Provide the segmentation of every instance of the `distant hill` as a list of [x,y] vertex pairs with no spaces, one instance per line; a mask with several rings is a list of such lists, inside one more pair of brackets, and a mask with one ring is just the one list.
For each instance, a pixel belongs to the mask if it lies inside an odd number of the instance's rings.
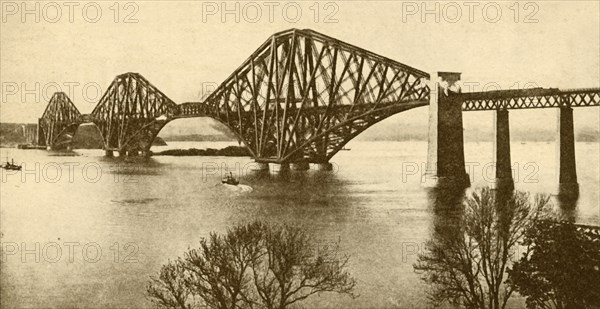
[[[101,149],[103,145],[102,138],[96,126],[92,124],[86,124],[80,126],[77,131],[77,132],[73,138],[73,148],[78,149]],[[29,142],[23,132],[23,126],[35,128],[35,124],[0,123],[0,145],[6,147],[14,147],[20,144],[25,144]],[[158,136],[154,141],[153,145],[163,146],[167,144],[165,141]]]
[[171,135],[163,136],[164,141],[235,141],[238,139],[232,137],[221,134],[210,134],[206,135],[198,134],[184,134],[178,135],[175,134]]
[[[406,141],[411,140],[426,141],[428,137],[428,125],[407,125],[390,122],[383,122],[357,136],[355,140],[370,141]],[[166,145],[166,141],[237,141],[237,137],[222,124],[215,125],[211,123],[202,129],[187,128],[165,129],[155,140],[154,145]],[[27,142],[24,132],[30,132],[35,128],[35,124],[0,123],[0,145],[7,147],[13,147]],[[91,124],[81,125],[74,138],[74,148],[87,149],[97,149],[102,148],[102,139],[95,126]],[[550,142],[556,140],[556,131],[546,129],[534,129],[524,130],[514,129],[510,131],[512,141],[525,141]],[[600,142],[600,133],[597,128],[586,127],[576,130],[576,140],[582,142]],[[486,141],[490,142],[494,140],[493,132],[476,129],[468,129],[464,131],[465,141]]]
[[[366,141],[406,141],[410,140],[421,141],[427,141],[428,137],[428,125],[406,125],[391,123],[380,123],[377,128],[370,129],[362,133],[356,137],[357,140]],[[550,142],[555,140],[557,135],[556,130],[540,129],[530,129],[526,130],[520,129],[512,129],[510,133],[512,141]],[[487,142],[494,141],[493,131],[489,130],[485,131],[477,129],[464,129],[464,139],[468,142],[472,141]],[[585,127],[578,130],[575,135],[576,141],[585,142],[600,142],[600,133],[597,128]]]

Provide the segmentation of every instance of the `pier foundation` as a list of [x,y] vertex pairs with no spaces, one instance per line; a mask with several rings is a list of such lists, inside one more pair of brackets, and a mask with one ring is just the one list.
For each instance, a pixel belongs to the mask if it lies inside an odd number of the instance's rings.
[[428,158],[425,182],[425,187],[458,188],[467,188],[471,183],[465,170],[464,149],[462,117],[462,101],[458,95],[460,88],[457,83],[460,79],[460,73],[438,72],[431,75],[429,114]]
[[303,171],[311,169],[308,162],[294,162],[296,163],[292,163],[291,166],[292,169],[298,171]]
[[263,162],[254,162],[253,165],[252,169],[258,171],[269,171],[269,163]]
[[574,125],[573,122],[573,110],[569,107],[561,107],[558,112],[558,123],[557,154],[558,160],[557,164],[558,168],[558,195],[564,198],[577,198],[579,195],[579,186],[577,180],[575,150]]
[[317,163],[316,166],[317,170],[324,171],[331,171],[333,170],[333,166],[332,164],[328,162],[323,162],[325,163]]
[[113,151],[114,150],[105,150],[105,156],[108,157],[112,157],[114,156]]
[[509,115],[508,110],[497,110],[494,117],[495,127],[495,135],[494,152],[496,167],[496,175],[493,187],[497,189],[514,189],[514,181],[512,175],[511,163],[510,142]]
[[290,169],[290,164],[288,163],[280,163],[278,164],[273,164],[273,171],[276,172],[280,172],[289,171]]

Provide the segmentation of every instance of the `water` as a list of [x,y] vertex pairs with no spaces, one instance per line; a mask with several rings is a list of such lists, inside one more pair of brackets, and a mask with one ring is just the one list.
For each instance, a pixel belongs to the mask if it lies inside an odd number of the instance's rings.
[[[430,238],[432,225],[437,218],[432,212],[427,193],[421,186],[420,170],[426,160],[427,143],[423,142],[352,142],[347,146],[352,151],[341,151],[334,159],[334,172],[307,171],[265,175],[247,170],[252,161],[248,158],[200,157],[162,157],[125,162],[119,158],[105,159],[100,150],[80,150],[78,156],[50,156],[46,151],[1,149],[2,159],[7,155],[26,163],[24,169],[32,170],[24,176],[2,170],[1,197],[1,224],[3,256],[1,267],[1,298],[3,307],[77,307],[108,308],[151,307],[145,296],[145,286],[149,277],[157,272],[162,264],[180,255],[212,231],[223,231],[232,224],[259,219],[270,222],[301,224],[313,231],[322,242],[340,241],[341,250],[351,255],[349,270],[357,280],[356,293],[361,296],[354,300],[344,296],[326,294],[308,299],[304,304],[308,307],[331,308],[356,308],[423,307],[426,302],[425,286],[413,269],[416,258],[415,250]],[[555,145],[551,143],[513,143],[512,157],[517,173],[516,189],[550,193],[556,191],[555,168]],[[598,224],[599,151],[597,143],[578,143],[576,147],[581,196],[575,210],[565,212],[579,223]],[[466,143],[466,161],[479,163],[470,173],[474,186],[486,185],[492,174],[485,174],[485,164],[492,161],[493,144],[489,143]],[[220,148],[228,145],[217,143],[170,143],[170,146],[152,148],[156,152],[169,148]],[[220,184],[223,167],[240,176],[243,186],[238,188]]]

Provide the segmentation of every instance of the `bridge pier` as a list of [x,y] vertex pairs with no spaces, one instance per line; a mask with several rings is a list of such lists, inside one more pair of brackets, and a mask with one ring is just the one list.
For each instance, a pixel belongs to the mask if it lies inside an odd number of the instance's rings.
[[119,151],[118,149],[119,157],[125,157],[127,155],[127,151],[124,149],[120,149]]
[[333,166],[332,164],[328,162],[323,162],[325,163],[317,163],[316,166],[317,170],[322,171],[331,171],[333,170]]
[[269,171],[269,163],[263,162],[254,162],[253,168],[251,169],[258,171]]
[[290,169],[290,164],[288,163],[279,163],[277,164],[273,164],[273,171],[276,172],[280,172],[289,171]]
[[105,150],[104,153],[105,151],[105,156],[108,157],[112,157],[114,156],[113,151],[114,150]]
[[514,181],[512,175],[511,163],[510,140],[509,118],[509,114],[508,110],[505,109],[501,110],[496,110],[494,119],[495,127],[495,136],[494,151],[496,167],[496,175],[493,187],[497,189],[514,189]]
[[462,117],[462,101],[458,95],[460,88],[456,83],[460,78],[461,73],[443,72],[438,72],[431,75],[429,115],[428,160],[424,187],[454,188],[467,188],[471,183],[465,170],[464,149]]
[[558,180],[559,184],[558,191],[559,196],[566,198],[577,198],[579,194],[579,186],[577,180],[576,166],[574,128],[573,119],[573,111],[571,107],[561,107],[558,111],[558,125],[557,154],[558,160],[557,164],[558,168]]
[[291,163],[291,168],[294,170],[298,171],[302,171],[309,170],[310,168],[309,163],[304,161],[302,162],[297,162]]

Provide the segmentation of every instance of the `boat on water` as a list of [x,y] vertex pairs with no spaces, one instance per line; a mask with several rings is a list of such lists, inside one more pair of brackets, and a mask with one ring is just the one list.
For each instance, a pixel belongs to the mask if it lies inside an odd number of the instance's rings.
[[21,170],[22,167],[23,166],[14,164],[14,159],[11,159],[11,162],[8,162],[8,158],[6,162],[7,163],[0,165],[1,168],[8,170]]
[[352,149],[344,147],[339,150],[343,151],[349,151]]
[[239,181],[234,177],[233,176],[231,172],[229,172],[231,173],[222,179],[222,184],[234,185],[238,185],[239,183]]

